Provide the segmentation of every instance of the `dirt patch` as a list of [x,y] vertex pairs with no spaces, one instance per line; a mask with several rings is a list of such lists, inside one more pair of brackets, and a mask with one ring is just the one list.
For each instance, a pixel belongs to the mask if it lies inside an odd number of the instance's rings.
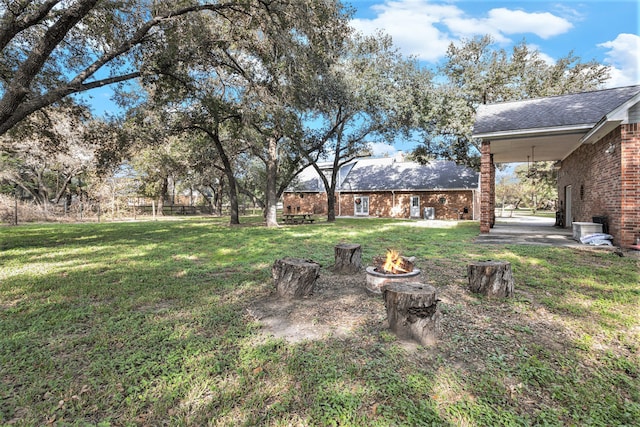
[[[548,349],[563,352],[571,346],[573,332],[562,320],[545,309],[532,294],[515,289],[514,297],[507,302],[479,297],[468,290],[466,274],[461,267],[424,261],[415,265],[423,271],[417,280],[434,285],[438,291],[439,309],[442,313],[438,342],[428,352],[446,357],[465,366],[480,364],[492,353],[498,358],[510,358],[523,346],[534,343]],[[331,337],[356,339],[368,334],[387,330],[386,313],[383,298],[379,295],[372,295],[365,289],[366,277],[364,272],[352,275],[337,275],[323,269],[317,281],[314,294],[306,298],[294,300],[281,299],[274,292],[250,305],[247,311],[262,327],[262,334],[295,342]],[[419,347],[414,343],[400,341],[402,346],[409,349]]]
[[249,314],[262,325],[264,334],[284,339],[290,342],[321,339],[328,336],[343,337],[351,335],[371,323],[380,323],[387,317],[381,296],[370,295],[365,288],[365,272],[352,275],[339,275],[328,272],[321,272],[315,286],[314,294],[305,298],[293,300],[281,299],[275,292],[252,305],[248,310]]

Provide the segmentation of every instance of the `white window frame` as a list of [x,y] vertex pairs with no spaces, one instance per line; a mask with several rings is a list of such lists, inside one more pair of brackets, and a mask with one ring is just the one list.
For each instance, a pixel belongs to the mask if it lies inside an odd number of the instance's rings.
[[[370,209],[369,200],[369,196],[365,196],[359,195],[354,198],[354,215],[357,216],[369,216],[369,207]],[[360,200],[360,204],[357,203],[358,200]],[[366,212],[364,209],[366,206]],[[360,212],[358,212],[358,209],[360,209]]]

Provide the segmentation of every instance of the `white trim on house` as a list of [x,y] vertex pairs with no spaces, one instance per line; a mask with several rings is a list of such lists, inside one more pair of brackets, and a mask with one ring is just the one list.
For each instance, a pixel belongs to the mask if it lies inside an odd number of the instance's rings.
[[593,144],[608,134],[621,124],[626,124],[630,123],[629,111],[640,103],[640,94],[638,94],[604,116],[586,135],[581,138],[581,143],[588,143]]
[[586,132],[593,127],[593,124],[580,124],[568,126],[524,129],[492,132],[475,134],[472,136],[476,138],[492,140],[509,139],[520,136],[525,136],[529,137],[534,136],[551,136],[569,134],[576,134]]

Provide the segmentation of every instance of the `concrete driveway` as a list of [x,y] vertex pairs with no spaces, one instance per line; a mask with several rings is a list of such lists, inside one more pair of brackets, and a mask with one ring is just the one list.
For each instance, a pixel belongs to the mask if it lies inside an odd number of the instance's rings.
[[598,246],[583,244],[573,239],[572,229],[554,227],[555,219],[532,216],[516,216],[509,218],[502,218],[496,217],[496,223],[488,234],[481,234],[476,237],[475,244],[514,244],[548,246],[567,247],[590,251],[606,251],[617,255],[635,258],[640,260],[640,250],[625,249],[615,246],[602,245]]
[[572,229],[555,227],[555,218],[550,218],[534,216],[515,216],[504,218],[496,217],[496,222],[494,226],[488,234],[481,234],[476,238],[475,242],[481,244],[523,244],[553,246],[578,247],[584,247],[586,246],[572,239]]

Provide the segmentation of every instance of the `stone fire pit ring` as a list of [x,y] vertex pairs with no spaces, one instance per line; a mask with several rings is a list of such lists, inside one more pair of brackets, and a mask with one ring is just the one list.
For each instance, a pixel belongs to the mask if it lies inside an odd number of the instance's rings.
[[421,272],[421,270],[415,267],[412,272],[396,274],[378,272],[374,266],[370,266],[366,268],[366,288],[369,293],[376,295],[381,295],[385,286],[392,284],[398,283],[415,282],[417,277]]

